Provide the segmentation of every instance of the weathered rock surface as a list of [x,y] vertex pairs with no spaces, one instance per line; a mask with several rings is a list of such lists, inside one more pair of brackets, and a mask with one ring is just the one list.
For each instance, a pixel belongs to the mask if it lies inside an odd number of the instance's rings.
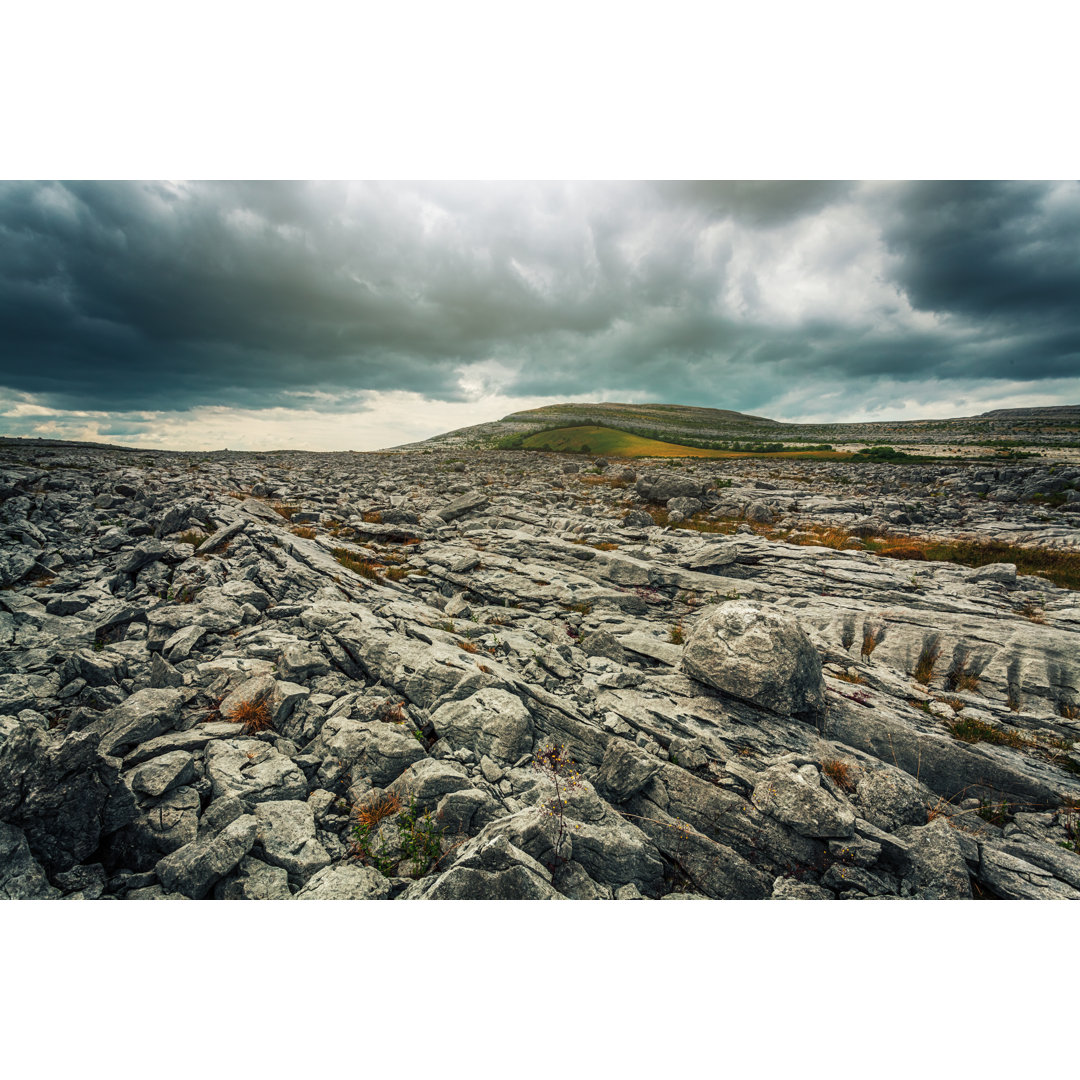
[[825,710],[825,686],[819,655],[791,617],[744,602],[734,602],[720,606],[696,623],[683,655],[683,668],[692,677],[715,688],[780,715],[792,715],[816,721],[823,718]]
[[[612,463],[484,450],[453,461],[438,447],[375,455],[135,453],[6,441],[0,457],[0,896],[35,898],[398,899],[657,899],[1080,898],[1080,609],[1075,592],[1019,572],[1007,542],[1075,555],[1080,468],[1036,464],[897,466],[828,462]],[[965,566],[916,558],[915,539],[931,535],[1001,543],[988,565]],[[887,534],[890,543],[913,541],[910,560],[882,558],[868,549]],[[556,746],[563,760],[557,779],[542,767]]]

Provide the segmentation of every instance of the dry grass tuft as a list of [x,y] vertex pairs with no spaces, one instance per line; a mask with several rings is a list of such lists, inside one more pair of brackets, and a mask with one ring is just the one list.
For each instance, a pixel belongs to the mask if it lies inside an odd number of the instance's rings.
[[382,524],[382,516],[380,511],[369,511],[362,514],[362,520],[367,523]]
[[843,550],[851,545],[852,535],[849,531],[840,527],[828,527],[823,529],[815,528],[812,535],[799,538],[796,542],[800,546],[822,546],[838,550]]
[[841,672],[832,676],[840,680],[851,684],[864,685],[868,681],[856,673]]
[[935,635],[925,640],[916,663],[913,674],[916,681],[923,685],[927,685],[931,682],[937,662],[940,656],[940,643]]
[[301,508],[297,505],[281,503],[275,503],[271,505],[271,509],[280,516],[287,520],[291,520],[292,515],[299,512]]
[[474,643],[468,640],[458,639],[456,642],[457,647],[470,654],[477,654],[482,650]]
[[400,798],[397,794],[390,792],[384,792],[366,804],[354,808],[353,817],[358,824],[369,828],[373,828],[386,818],[398,812],[401,808]]
[[685,635],[681,624],[673,624],[669,631],[668,641],[673,644],[680,645],[685,644]]
[[273,729],[268,702],[264,699],[244,701],[227,715],[225,719],[242,724],[242,734],[247,735]]
[[856,786],[850,775],[850,765],[838,759],[831,759],[821,763],[821,772],[827,776],[839,787],[845,791],[854,791]]
[[316,535],[316,531],[312,528],[308,527],[296,527],[291,530],[292,534],[298,537],[306,539],[315,539]]
[[1041,608],[1031,601],[1027,601],[1019,608],[1018,613],[1020,616],[1034,623],[1041,624],[1045,624],[1046,620],[1043,612]]
[[333,557],[345,568],[369,580],[379,582],[381,578],[375,565],[368,561],[359,558],[352,552],[343,548],[335,548],[332,552]]

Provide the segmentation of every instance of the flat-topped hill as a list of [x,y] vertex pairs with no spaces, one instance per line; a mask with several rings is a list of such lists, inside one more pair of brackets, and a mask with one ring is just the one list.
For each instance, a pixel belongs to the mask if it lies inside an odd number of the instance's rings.
[[791,423],[730,410],[667,404],[588,403],[570,402],[512,413],[499,420],[451,431],[403,448],[441,447],[517,448],[531,435],[576,426],[615,429],[641,438],[711,449],[730,449],[734,444],[769,443],[794,444],[796,448],[829,445],[850,450],[881,444],[909,447],[961,446],[999,448],[1012,444],[1030,447],[1047,446],[1060,448],[1080,446],[1080,405],[998,410],[971,417],[855,423]]

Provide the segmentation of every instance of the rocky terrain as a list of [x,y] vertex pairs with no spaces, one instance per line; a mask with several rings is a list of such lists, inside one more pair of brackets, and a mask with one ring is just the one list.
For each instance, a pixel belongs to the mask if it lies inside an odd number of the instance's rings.
[[87,899],[715,899],[1080,898],[1080,606],[1076,593],[1004,560],[977,566],[875,555],[872,539],[964,538],[1020,545],[1077,559],[1080,467],[1041,465],[904,466],[762,461],[612,463],[522,452],[427,450],[377,454],[177,454],[7,440],[0,454],[0,897]]

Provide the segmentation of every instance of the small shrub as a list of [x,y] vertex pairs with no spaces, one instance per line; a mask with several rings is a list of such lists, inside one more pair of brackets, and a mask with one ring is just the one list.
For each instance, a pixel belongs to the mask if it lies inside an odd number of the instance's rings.
[[400,799],[397,794],[390,792],[384,792],[368,803],[357,807],[354,811],[354,817],[358,824],[365,825],[372,827],[401,809]]
[[567,831],[565,817],[566,802],[564,795],[580,785],[581,777],[574,760],[567,755],[565,747],[552,743],[537,752],[534,758],[534,768],[554,783],[555,797],[537,807],[543,815],[555,818],[558,823],[558,831],[553,850],[553,864],[558,865],[560,858],[559,854]]
[[670,627],[668,641],[673,644],[678,645],[682,645],[686,642],[684,632],[680,624],[674,624]]
[[950,677],[951,684],[950,689],[962,692],[969,692],[973,693],[977,691],[980,679],[980,674],[970,669],[968,670],[959,672]]
[[413,877],[419,877],[426,873],[441,854],[441,842],[443,830],[429,812],[420,815],[413,797],[398,819],[399,845],[403,853],[410,861]]
[[315,539],[316,535],[316,531],[312,528],[308,527],[296,527],[291,530],[292,534],[298,537],[306,539]]

